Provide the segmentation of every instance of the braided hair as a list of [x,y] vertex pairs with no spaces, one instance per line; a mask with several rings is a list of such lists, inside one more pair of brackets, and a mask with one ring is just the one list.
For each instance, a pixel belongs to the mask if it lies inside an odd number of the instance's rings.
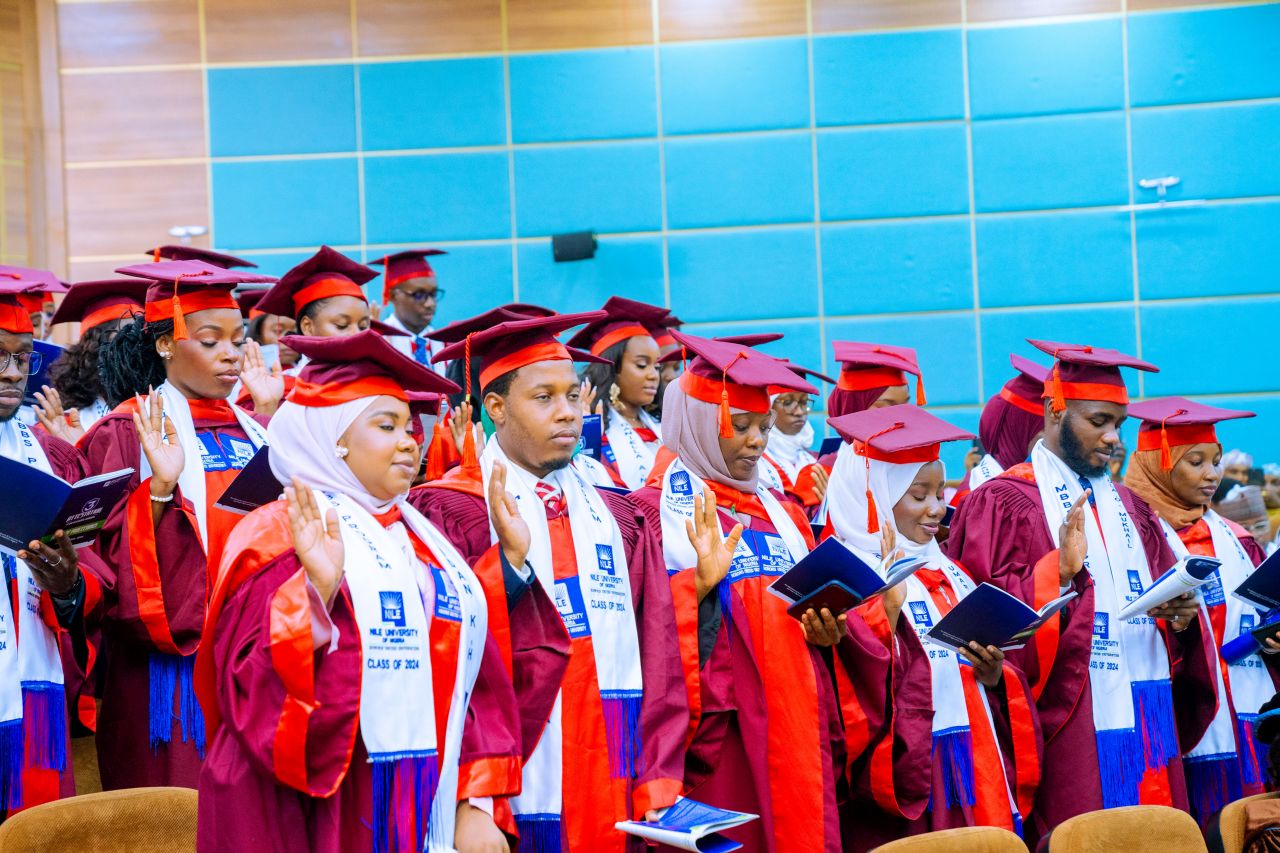
[[117,320],[102,323],[92,327],[83,333],[79,341],[68,347],[50,368],[49,373],[50,384],[60,393],[65,408],[82,408],[91,407],[98,398],[106,399],[99,371],[100,351],[111,338],[123,321]]
[[165,366],[156,349],[156,343],[159,338],[172,335],[174,330],[173,320],[165,320],[149,323],[140,315],[124,325],[99,351],[98,367],[104,396],[108,404],[113,407],[136,394],[146,394],[149,388],[157,387],[166,380]]

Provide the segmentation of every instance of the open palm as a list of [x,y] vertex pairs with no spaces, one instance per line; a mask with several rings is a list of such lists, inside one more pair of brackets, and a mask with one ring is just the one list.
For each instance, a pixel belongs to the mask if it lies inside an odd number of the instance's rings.
[[727,575],[743,532],[743,525],[737,524],[726,537],[722,535],[714,492],[708,487],[704,487],[703,495],[695,497],[693,520],[686,520],[686,531],[697,558],[695,570],[695,584],[698,600],[702,600]]
[[146,398],[137,397],[138,409],[133,412],[133,421],[143,452],[152,472],[152,478],[167,486],[176,486],[185,466],[185,453],[172,420],[165,415],[162,395],[152,389]]
[[344,549],[336,511],[332,508],[322,514],[313,492],[295,477],[292,486],[285,489],[290,527],[293,538],[295,551],[309,578],[326,602],[330,601],[342,579],[344,567]]

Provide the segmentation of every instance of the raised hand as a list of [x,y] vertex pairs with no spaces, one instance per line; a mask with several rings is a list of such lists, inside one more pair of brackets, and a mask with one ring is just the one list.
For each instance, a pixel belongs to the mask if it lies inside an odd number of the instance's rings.
[[1075,576],[1082,568],[1087,549],[1087,540],[1084,527],[1084,507],[1091,494],[1091,489],[1086,489],[1082,496],[1075,501],[1061,527],[1059,533],[1059,564],[1060,586],[1070,585]]
[[847,617],[844,613],[837,617],[833,617],[831,611],[824,607],[819,615],[813,608],[808,609],[802,616],[801,621],[806,640],[809,644],[821,647],[828,647],[836,645],[845,635]]
[[822,465],[816,463],[810,467],[813,473],[812,478],[814,494],[820,503],[824,499],[827,491],[829,480],[829,476],[825,469]]
[[1002,650],[995,646],[983,646],[975,641],[971,641],[967,647],[961,647],[957,650],[973,667],[975,677],[978,682],[988,687],[996,687],[1002,679],[1004,654]]
[[697,558],[695,569],[695,586],[697,601],[701,602],[706,596],[727,574],[743,532],[743,524],[736,524],[726,538],[722,536],[714,492],[705,485],[703,495],[695,497],[694,515],[692,520],[686,520],[686,531]]
[[66,595],[74,587],[80,573],[78,556],[75,547],[62,529],[55,533],[53,546],[37,540],[30,541],[28,548],[18,551],[17,556],[27,563],[38,586],[52,595],[59,596]]
[[284,396],[284,378],[279,363],[273,363],[269,368],[263,359],[260,346],[256,341],[248,340],[245,346],[240,378],[244,388],[248,390],[253,400],[255,412],[264,415],[274,414]]
[[880,526],[880,537],[881,569],[886,569],[903,556],[903,552],[896,549],[896,540],[897,534],[895,524],[882,522]]
[[135,396],[138,406],[132,417],[143,452],[152,471],[150,490],[153,497],[166,498],[173,494],[185,465],[184,449],[181,444],[172,420],[163,414],[163,396],[151,389],[147,397]]
[[64,409],[58,390],[44,384],[41,391],[34,392],[38,403],[34,408],[37,418],[41,426],[50,434],[74,445],[87,431],[82,427],[78,409],[74,408]]
[[296,553],[310,580],[327,604],[332,602],[343,576],[344,566],[344,548],[335,508],[331,508],[322,516],[313,492],[295,476],[291,485],[285,489],[290,527]]
[[471,404],[468,400],[464,400],[459,406],[453,409],[448,425],[453,437],[456,446],[460,453],[464,443],[467,429],[472,427],[472,416],[473,410]]
[[600,405],[596,405],[597,391],[587,379],[583,379],[581,384],[580,391],[579,400],[583,416],[588,416],[594,413],[599,415],[602,411],[602,400]]
[[528,525],[521,516],[515,500],[505,487],[507,469],[502,462],[494,462],[488,489],[488,503],[491,521],[497,534],[503,556],[513,568],[519,569],[525,565],[531,542],[531,535]]

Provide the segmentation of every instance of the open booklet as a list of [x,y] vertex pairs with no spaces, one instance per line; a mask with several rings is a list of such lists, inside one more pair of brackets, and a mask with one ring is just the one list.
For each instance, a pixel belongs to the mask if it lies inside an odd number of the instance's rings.
[[788,603],[788,613],[798,620],[810,607],[819,613],[824,606],[837,616],[860,603],[890,589],[927,564],[926,558],[903,558],[888,566],[883,576],[836,539],[830,538],[824,541],[771,584],[768,590]]
[[1232,595],[1265,611],[1280,608],[1280,551],[1277,551],[1264,560],[1232,593]]
[[742,844],[717,834],[758,819],[757,815],[721,809],[687,798],[683,798],[664,810],[657,822],[625,821],[614,824],[618,830],[650,841],[667,845],[682,850],[703,853],[726,853],[741,848]]
[[0,545],[15,551],[26,548],[31,541],[39,539],[50,541],[57,530],[64,530],[76,547],[90,544],[104,525],[110,512],[123,498],[134,469],[124,469],[83,479],[73,484],[40,469],[6,457],[0,457],[0,479],[12,497],[0,502]]
[[1208,581],[1221,564],[1221,560],[1211,557],[1187,555],[1153,582],[1134,600],[1122,608],[1117,617],[1121,620],[1128,620],[1142,615],[1154,608],[1164,604],[1185,593],[1196,589]]
[[925,634],[925,639],[933,643],[953,650],[975,641],[982,645],[1008,649],[1019,648],[1043,625],[1076,597],[1077,593],[1073,590],[1049,602],[1037,611],[1016,597],[991,584],[983,583],[962,599]]
[[284,489],[272,472],[269,461],[269,446],[263,445],[228,486],[217,500],[215,506],[237,514],[246,514],[281,497]]

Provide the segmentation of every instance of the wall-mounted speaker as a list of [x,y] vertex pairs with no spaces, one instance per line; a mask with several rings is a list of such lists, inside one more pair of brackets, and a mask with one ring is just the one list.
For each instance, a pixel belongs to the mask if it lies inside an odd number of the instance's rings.
[[590,259],[594,257],[597,246],[595,235],[591,230],[552,235],[553,258],[557,262],[566,262]]

